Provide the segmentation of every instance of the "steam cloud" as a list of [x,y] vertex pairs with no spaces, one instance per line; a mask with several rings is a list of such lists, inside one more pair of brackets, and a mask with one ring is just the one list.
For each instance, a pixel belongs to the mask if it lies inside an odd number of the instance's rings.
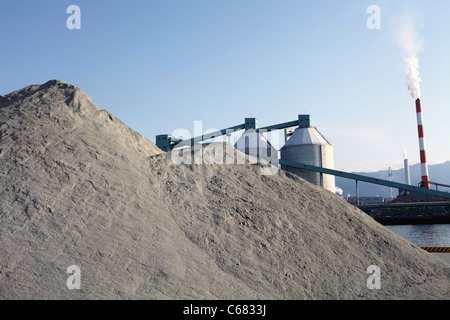
[[420,82],[422,79],[420,78],[420,74],[418,70],[419,68],[419,61],[415,54],[412,54],[411,56],[405,59],[406,67],[407,79],[408,90],[410,91],[411,95],[414,99],[420,99]]
[[416,17],[409,13],[402,16],[400,20],[401,21],[400,32],[398,36],[398,42],[403,51],[404,55],[408,57],[404,59],[407,77],[406,80],[411,96],[415,99],[420,99],[421,96],[420,85],[421,80],[419,70],[419,61],[417,57],[418,52],[423,48],[423,40],[418,36],[417,29],[417,24],[422,20],[416,16]]

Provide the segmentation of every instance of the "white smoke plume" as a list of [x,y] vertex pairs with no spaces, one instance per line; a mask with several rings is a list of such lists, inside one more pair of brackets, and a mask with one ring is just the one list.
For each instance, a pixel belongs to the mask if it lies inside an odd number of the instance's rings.
[[419,62],[417,55],[423,48],[423,39],[418,35],[417,28],[422,21],[422,19],[416,14],[406,13],[399,19],[400,25],[400,31],[398,35],[398,42],[406,58],[404,59],[407,77],[406,80],[411,96],[415,99],[419,99],[421,94],[420,89],[420,84],[421,80],[419,70]]
[[403,154],[404,160],[407,159],[407,151],[406,147],[402,147],[403,151]]
[[411,56],[405,59],[406,67],[407,78],[406,79],[408,87],[409,92],[410,90],[411,96],[415,99],[420,99],[420,83],[422,79],[420,78],[419,67],[419,61],[415,54],[412,54]]

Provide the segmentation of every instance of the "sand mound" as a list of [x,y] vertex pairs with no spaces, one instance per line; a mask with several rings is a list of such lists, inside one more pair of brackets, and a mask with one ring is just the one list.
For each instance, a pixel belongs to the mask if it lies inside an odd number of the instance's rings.
[[[43,85],[30,86],[0,98],[0,299],[317,299],[441,299],[450,297],[450,266],[394,234],[336,196],[288,173],[264,176],[257,165],[220,164],[174,165],[169,154],[164,154],[150,142],[107,112],[99,109],[81,90],[65,82],[53,80]],[[75,264],[81,268],[81,290],[70,290],[66,287],[67,267]],[[367,267],[377,265],[381,271],[381,290],[367,289]],[[224,144],[229,156],[238,154],[230,145]],[[216,144],[203,149],[206,154],[223,145]]]

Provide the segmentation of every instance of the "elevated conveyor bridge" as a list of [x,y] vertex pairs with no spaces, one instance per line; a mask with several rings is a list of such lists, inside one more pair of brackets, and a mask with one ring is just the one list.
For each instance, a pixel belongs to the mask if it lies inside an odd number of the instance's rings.
[[[306,120],[304,115],[299,115],[297,120],[287,122],[264,127],[258,129],[258,120],[255,118],[246,118],[244,123],[190,139],[182,140],[178,139],[167,134],[156,136],[156,145],[163,151],[168,152],[176,148],[187,146],[193,146],[198,143],[204,141],[241,130],[254,130],[263,133],[276,130],[285,129],[297,126],[302,127]],[[405,190],[448,199],[450,200],[450,193],[396,182],[387,180],[380,179],[352,173],[305,164],[279,159],[278,164],[301,169],[321,173],[354,180],[356,182],[357,198],[359,197],[358,192],[358,181]],[[271,161],[273,165],[278,165],[273,163],[273,159],[262,159],[267,161]]]

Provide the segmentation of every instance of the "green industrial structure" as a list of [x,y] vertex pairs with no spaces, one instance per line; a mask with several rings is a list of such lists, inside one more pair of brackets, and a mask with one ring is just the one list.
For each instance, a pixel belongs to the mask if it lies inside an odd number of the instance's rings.
[[[204,141],[241,130],[253,130],[257,132],[262,133],[294,127],[302,128],[311,126],[311,120],[310,115],[298,115],[298,119],[291,121],[259,128],[257,118],[246,118],[244,123],[207,134],[190,139],[182,140],[178,139],[167,134],[156,136],[156,145],[163,151],[168,152],[178,147],[189,146],[193,146],[198,143]],[[416,192],[432,196],[443,198],[450,199],[450,193],[397,182],[370,177],[366,176],[327,168],[313,165],[278,159],[278,164],[284,166],[336,176],[354,180],[356,183],[356,190],[358,190],[358,182],[365,182],[408,191],[412,192]],[[263,159],[270,161],[274,159]]]

